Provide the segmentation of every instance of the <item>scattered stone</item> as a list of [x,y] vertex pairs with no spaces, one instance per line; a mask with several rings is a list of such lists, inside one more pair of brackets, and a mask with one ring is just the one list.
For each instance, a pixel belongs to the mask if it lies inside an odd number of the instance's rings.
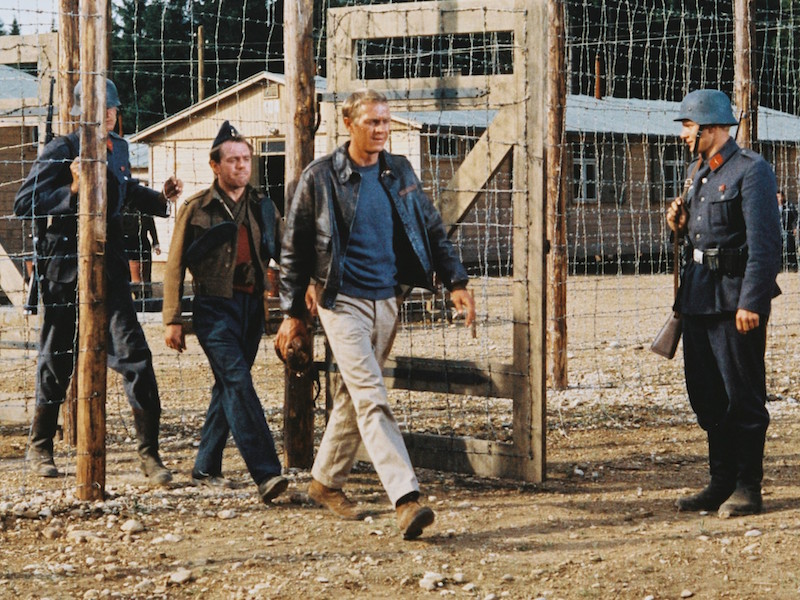
[[47,539],[52,540],[56,539],[62,536],[62,532],[61,528],[52,526],[48,526],[42,531],[42,535]]
[[469,593],[475,590],[476,586],[474,583],[470,582],[462,586],[462,590]]
[[129,533],[135,533],[143,531],[145,529],[143,524],[139,521],[135,519],[127,519],[122,525],[120,529],[124,532]]
[[439,573],[429,571],[425,573],[425,574],[419,582],[419,586],[427,591],[431,591],[435,589],[443,583],[444,577]]
[[752,529],[745,532],[744,536],[747,537],[758,537],[762,535],[761,531],[757,529]]
[[169,582],[176,584],[182,584],[192,580],[193,578],[193,574],[191,570],[185,568],[181,568],[174,572],[169,575]]
[[327,577],[323,576],[319,576],[316,580],[318,583],[329,583],[329,579]]
[[82,595],[83,600],[95,600],[99,598],[100,598],[100,592],[97,590],[90,589],[92,590],[88,590]]
[[513,575],[509,574],[504,574],[502,577],[502,581],[509,582],[514,581],[514,579]]
[[464,573],[460,571],[457,571],[453,576],[452,580],[456,583],[464,583],[466,580]]
[[232,519],[236,517],[236,512],[232,509],[225,509],[217,512],[217,517],[222,520],[227,520]]
[[146,593],[154,591],[156,586],[154,581],[150,579],[146,578],[134,586],[134,590],[140,593]]
[[681,592],[680,597],[683,598],[690,598],[694,596],[694,592],[690,590],[686,589]]

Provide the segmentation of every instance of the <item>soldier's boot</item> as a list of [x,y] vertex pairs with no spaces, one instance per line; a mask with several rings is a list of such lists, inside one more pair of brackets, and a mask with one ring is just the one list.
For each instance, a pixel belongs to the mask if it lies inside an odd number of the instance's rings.
[[141,470],[152,484],[162,486],[166,485],[172,481],[172,474],[164,465],[159,455],[159,444],[158,440],[159,430],[159,415],[150,412],[134,411],[134,420],[138,442],[138,453],[141,460]]
[[729,498],[736,488],[736,464],[734,455],[725,433],[719,430],[708,431],[708,440],[710,481],[708,485],[698,493],[678,498],[675,505],[679,511],[689,512],[696,511],[716,511]]
[[761,490],[761,485],[763,477],[763,462],[765,438],[766,431],[754,434],[750,433],[746,435],[737,446],[737,464],[738,468],[736,488],[731,497],[720,506],[718,513],[721,518],[725,518],[758,514],[762,511],[763,505]]
[[30,444],[25,458],[31,463],[35,473],[41,477],[51,478],[58,477],[60,474],[54,462],[53,453],[53,439],[56,433],[60,404],[55,403],[51,404],[43,404],[35,406],[34,418],[31,426],[30,437]]

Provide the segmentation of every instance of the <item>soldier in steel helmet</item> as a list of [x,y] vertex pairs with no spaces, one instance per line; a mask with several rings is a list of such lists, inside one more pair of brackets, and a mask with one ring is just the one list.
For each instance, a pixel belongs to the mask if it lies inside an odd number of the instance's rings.
[[[53,459],[53,439],[56,432],[60,405],[64,401],[73,366],[75,335],[77,319],[76,301],[77,283],[77,218],[80,181],[79,134],[77,130],[71,134],[55,138],[46,145],[16,195],[14,207],[15,215],[33,219],[38,238],[36,248],[38,277],[43,307],[36,386],[36,405],[27,457],[37,474],[43,477],[56,477],[60,474]],[[146,214],[167,217],[170,202],[174,202],[182,191],[182,182],[174,177],[168,179],[160,193],[144,186],[131,177],[127,141],[113,132],[120,102],[116,87],[112,81],[106,79],[107,183],[107,238],[105,250],[106,304],[108,319],[108,366],[122,374],[122,384],[133,411],[142,471],[152,484],[161,485],[169,483],[173,477],[159,456],[160,399],[152,363],[152,356],[132,303],[129,269],[122,242],[122,204],[129,205]],[[74,88],[75,106],[72,114],[80,114],[81,82]]]
[[770,416],[766,408],[765,361],[766,329],[772,298],[780,293],[775,280],[781,264],[781,225],[776,199],[777,183],[772,169],[758,153],[739,147],[728,131],[736,122],[728,96],[719,90],[704,89],[689,93],[682,102],[677,120],[682,123],[681,138],[697,157],[690,167],[691,181],[684,201],[674,200],[666,213],[669,228],[684,241],[684,261],[681,285],[675,307],[683,316],[684,368],[689,399],[700,425],[707,433],[711,482],[700,492],[676,500],[679,511],[718,511],[721,517],[755,514],[762,510],[761,487],[765,438]]

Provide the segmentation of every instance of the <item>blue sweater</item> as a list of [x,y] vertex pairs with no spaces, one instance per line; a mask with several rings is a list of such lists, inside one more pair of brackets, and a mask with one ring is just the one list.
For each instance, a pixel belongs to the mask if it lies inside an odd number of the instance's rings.
[[393,212],[390,199],[379,181],[379,163],[366,167],[359,167],[355,169],[361,176],[356,210],[349,241],[345,255],[343,277],[340,292],[349,296],[374,300],[390,298],[396,294],[397,278],[397,270],[393,239]]

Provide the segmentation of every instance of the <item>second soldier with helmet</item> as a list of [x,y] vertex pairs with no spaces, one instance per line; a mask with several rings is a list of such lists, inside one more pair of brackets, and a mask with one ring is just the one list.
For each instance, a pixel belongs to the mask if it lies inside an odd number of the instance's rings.
[[667,222],[672,231],[684,240],[684,261],[681,285],[675,307],[683,316],[683,343],[686,382],[690,403],[708,437],[710,482],[701,492],[677,499],[679,511],[717,511],[724,517],[759,513],[762,509],[761,487],[765,438],[769,420],[766,404],[765,363],[766,330],[772,298],[780,293],[775,280],[781,264],[781,230],[776,198],[776,179],[770,166],[758,153],[739,147],[728,131],[736,122],[729,98],[719,90],[692,91],[683,100],[676,120],[682,123],[680,138],[697,157],[689,171],[694,173],[684,202],[677,198],[667,210]]

